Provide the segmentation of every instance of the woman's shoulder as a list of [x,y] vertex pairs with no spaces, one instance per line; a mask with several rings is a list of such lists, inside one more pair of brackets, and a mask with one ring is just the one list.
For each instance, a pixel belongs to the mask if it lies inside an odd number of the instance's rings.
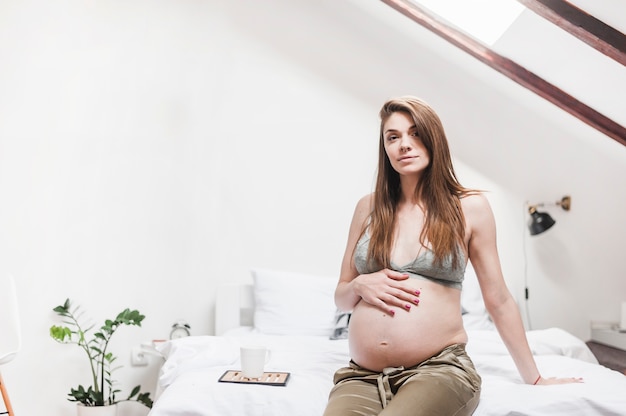
[[493,213],[489,202],[483,192],[477,191],[472,191],[461,197],[461,204],[464,216],[467,222],[471,224],[484,224],[484,221],[492,222],[493,217]]
[[373,206],[374,202],[374,195],[376,195],[372,192],[360,198],[357,203],[357,207],[362,207],[371,210]]
[[360,198],[357,203],[355,208],[353,220],[356,224],[357,222],[361,228],[364,227],[373,209],[374,203],[373,192]]
[[479,191],[468,191],[467,193],[463,194],[460,198],[462,206],[464,210],[469,209],[482,209],[490,205],[483,192]]

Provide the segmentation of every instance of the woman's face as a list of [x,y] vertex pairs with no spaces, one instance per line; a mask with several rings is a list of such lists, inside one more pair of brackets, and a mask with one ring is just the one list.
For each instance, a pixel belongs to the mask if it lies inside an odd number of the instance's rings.
[[383,138],[385,151],[393,168],[401,175],[419,175],[427,168],[430,162],[430,158],[427,150],[417,133],[416,127],[412,119],[407,113],[401,112],[395,112],[390,115],[383,125]]

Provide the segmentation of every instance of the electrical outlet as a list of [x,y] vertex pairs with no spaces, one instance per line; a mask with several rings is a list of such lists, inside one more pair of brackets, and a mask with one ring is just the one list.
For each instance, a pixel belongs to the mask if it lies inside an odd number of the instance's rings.
[[149,362],[148,356],[145,352],[141,346],[136,346],[132,348],[131,353],[131,365],[134,366],[147,366]]

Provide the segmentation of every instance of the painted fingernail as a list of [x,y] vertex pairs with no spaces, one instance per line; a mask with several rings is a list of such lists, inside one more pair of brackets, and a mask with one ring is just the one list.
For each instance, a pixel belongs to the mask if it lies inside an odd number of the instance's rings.
[[410,304],[405,304],[405,308],[408,310],[410,310],[411,306]]
[[417,306],[419,304],[420,300],[418,299],[414,299],[414,302]]
[[415,293],[415,295],[419,296],[421,292],[418,290],[416,290]]
[[389,314],[392,316],[396,315],[395,314],[395,311],[393,310],[389,310]]

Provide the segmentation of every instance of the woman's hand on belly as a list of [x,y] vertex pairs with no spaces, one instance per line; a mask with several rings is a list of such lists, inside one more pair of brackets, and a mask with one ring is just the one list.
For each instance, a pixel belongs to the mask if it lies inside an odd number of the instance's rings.
[[365,302],[389,314],[394,315],[396,307],[410,312],[411,307],[419,304],[419,299],[420,291],[407,282],[409,275],[388,269],[384,269],[377,272],[359,275],[354,281],[354,291]]
[[358,364],[373,371],[381,371],[384,367],[413,366],[434,355],[449,345],[468,342],[463,326],[460,303],[460,291],[431,281],[411,278],[406,283],[411,284],[422,292],[420,306],[405,313],[394,307],[397,312],[394,317],[388,312],[382,312],[377,308],[363,301],[359,302],[352,311],[349,329],[349,341],[351,358]]

